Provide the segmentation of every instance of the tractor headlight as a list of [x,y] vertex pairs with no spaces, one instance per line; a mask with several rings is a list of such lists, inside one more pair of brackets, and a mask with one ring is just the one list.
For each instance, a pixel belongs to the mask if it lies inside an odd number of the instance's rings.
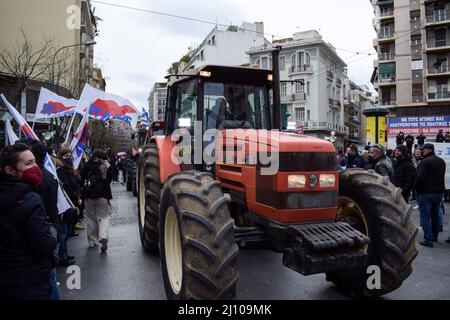
[[288,188],[304,188],[306,185],[306,176],[304,175],[288,175]]
[[319,179],[321,189],[322,188],[334,187],[336,183],[336,176],[333,174],[321,174]]

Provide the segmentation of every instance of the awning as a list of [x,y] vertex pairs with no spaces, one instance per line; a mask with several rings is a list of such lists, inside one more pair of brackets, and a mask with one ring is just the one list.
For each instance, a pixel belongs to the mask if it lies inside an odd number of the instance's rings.
[[389,63],[387,64],[380,64],[379,67],[379,73],[382,74],[391,74],[396,72],[396,67],[395,63]]

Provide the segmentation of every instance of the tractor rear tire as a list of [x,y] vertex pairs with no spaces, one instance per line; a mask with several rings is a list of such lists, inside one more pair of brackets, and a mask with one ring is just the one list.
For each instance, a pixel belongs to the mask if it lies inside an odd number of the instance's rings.
[[[365,230],[358,230],[368,235],[371,241],[367,249],[368,255],[368,264],[362,268],[354,270],[340,270],[335,272],[327,273],[327,280],[333,282],[340,291],[352,297],[378,297],[389,293],[399,288],[404,280],[412,273],[412,263],[418,252],[415,247],[415,240],[418,230],[411,219],[412,207],[405,202],[402,196],[402,190],[396,187],[390,182],[388,177],[382,177],[371,170],[367,171],[360,169],[351,169],[340,172],[340,187],[339,194],[340,200],[351,201],[352,206],[351,211],[355,208],[363,215],[364,227],[356,228]],[[380,283],[380,288],[373,289],[372,279],[367,279],[374,274],[368,267],[370,266],[378,266],[381,272]],[[351,223],[344,215],[339,213],[343,206],[338,209],[338,220]],[[371,283],[370,289],[367,282]]]
[[158,151],[156,145],[152,145],[145,147],[139,157],[138,172],[138,188],[137,192],[138,200],[138,221],[140,238],[142,246],[144,249],[150,252],[158,252],[159,248],[158,244],[159,240],[158,227],[158,223],[160,196],[162,187],[160,180],[160,169]]
[[131,190],[134,197],[137,197],[137,174],[137,162],[135,159],[132,164],[131,174],[132,180],[132,190]]
[[126,190],[128,191],[132,191],[132,184],[131,175],[130,164],[131,160],[130,159],[126,159],[124,165],[125,170],[124,171],[124,178],[126,182]]
[[236,287],[238,279],[237,260],[239,250],[234,239],[234,221],[231,217],[228,206],[228,201],[221,190],[221,186],[210,174],[192,171],[173,174],[165,184],[161,200],[159,228],[160,232],[160,254],[163,278],[167,298],[173,300],[220,300],[233,299],[236,294]]

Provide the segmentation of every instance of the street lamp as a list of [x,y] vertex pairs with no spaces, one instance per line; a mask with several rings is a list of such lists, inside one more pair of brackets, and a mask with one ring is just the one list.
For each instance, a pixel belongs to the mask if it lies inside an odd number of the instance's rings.
[[[51,81],[53,89],[54,92],[58,93],[57,91],[55,80],[55,60],[58,53],[62,50],[67,48],[80,46],[85,45],[89,46],[91,45],[95,45],[96,43],[95,41],[91,40],[83,43],[70,45],[64,46],[58,49],[55,53],[52,60],[52,66]],[[53,117],[50,121],[50,131],[53,132]],[[73,117],[72,120],[73,122]]]
[[55,53],[52,60],[52,73],[51,80],[53,88],[53,91],[56,91],[55,76],[55,60],[58,53],[62,50],[66,48],[80,46],[85,45],[89,46],[91,45],[95,45],[96,43],[96,42],[92,40],[84,43],[70,45],[59,48]]

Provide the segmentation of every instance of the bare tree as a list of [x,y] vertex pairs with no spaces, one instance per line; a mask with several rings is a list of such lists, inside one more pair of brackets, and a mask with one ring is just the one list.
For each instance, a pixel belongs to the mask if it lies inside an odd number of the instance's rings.
[[12,100],[13,105],[18,107],[23,90],[27,87],[27,83],[28,81],[42,78],[46,73],[51,65],[52,54],[54,41],[45,38],[37,48],[32,45],[25,30],[22,27],[21,32],[21,39],[16,42],[16,45],[10,48],[0,48],[0,66],[3,71],[15,78],[15,88]]

